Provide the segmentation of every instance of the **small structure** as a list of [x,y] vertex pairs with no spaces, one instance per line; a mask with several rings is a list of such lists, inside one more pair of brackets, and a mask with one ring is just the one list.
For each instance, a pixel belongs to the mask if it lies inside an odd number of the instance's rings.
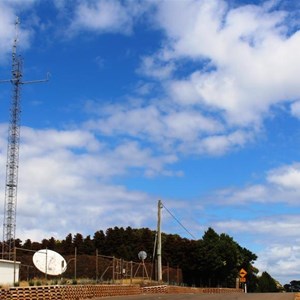
[[19,281],[19,271],[21,262],[9,260],[0,259],[0,285],[8,285],[12,286],[17,282]]
[[150,279],[149,278],[146,266],[145,267],[145,262],[144,262],[147,257],[147,253],[144,251],[140,251],[138,254],[138,258],[143,262],[141,263],[140,263],[135,273],[134,277],[136,277],[137,274],[141,265],[142,265],[143,269],[142,268],[143,272],[143,276],[142,277],[144,281],[145,275],[146,272],[146,279]]

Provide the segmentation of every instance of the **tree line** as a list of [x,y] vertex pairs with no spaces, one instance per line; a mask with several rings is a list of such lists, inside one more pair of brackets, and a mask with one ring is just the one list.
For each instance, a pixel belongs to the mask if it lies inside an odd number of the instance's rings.
[[[235,287],[239,272],[243,268],[247,273],[247,284],[249,292],[262,290],[260,284],[266,285],[266,281],[273,289],[275,281],[268,273],[264,272],[262,277],[257,275],[259,271],[252,265],[258,257],[249,250],[241,246],[231,237],[224,233],[219,234],[209,227],[200,240],[192,240],[183,238],[176,234],[168,234],[162,233],[162,263],[171,267],[182,269],[183,281],[190,286],[206,286]],[[28,239],[23,243],[21,240],[16,240],[16,247],[35,251],[47,248],[58,252],[63,255],[73,255],[76,248],[77,255],[93,255],[97,249],[99,255],[114,256],[129,261],[138,261],[138,252],[143,251],[147,252],[147,262],[155,261],[155,245],[156,232],[146,228],[135,229],[130,227],[125,228],[121,227],[108,228],[105,232],[102,230],[96,231],[92,237],[89,235],[85,237],[79,233],[73,235],[69,233],[64,240],[58,240],[53,237],[49,239],[44,239],[40,242],[34,242]],[[269,291],[268,287],[264,287],[262,291]]]

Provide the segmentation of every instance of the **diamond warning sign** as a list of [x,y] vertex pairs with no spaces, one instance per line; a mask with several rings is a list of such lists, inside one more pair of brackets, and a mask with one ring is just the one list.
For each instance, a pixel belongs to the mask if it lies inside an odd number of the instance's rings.
[[247,272],[242,268],[239,272],[239,276],[242,278],[244,278],[247,274]]

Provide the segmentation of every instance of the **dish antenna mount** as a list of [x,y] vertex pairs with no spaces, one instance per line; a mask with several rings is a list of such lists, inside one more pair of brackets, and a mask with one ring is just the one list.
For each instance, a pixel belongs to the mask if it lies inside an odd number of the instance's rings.
[[59,275],[65,272],[67,268],[67,264],[65,259],[58,253],[52,250],[44,249],[43,249],[34,253],[33,258],[33,262],[36,268],[47,275]]

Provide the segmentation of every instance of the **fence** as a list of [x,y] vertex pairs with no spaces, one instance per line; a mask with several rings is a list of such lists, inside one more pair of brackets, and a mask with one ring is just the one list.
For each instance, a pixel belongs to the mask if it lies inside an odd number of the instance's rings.
[[[16,261],[21,261],[20,272],[20,281],[31,281],[36,280],[49,282],[55,284],[62,278],[78,281],[78,279],[83,280],[92,280],[96,282],[117,283],[126,283],[131,284],[135,279],[144,280],[157,280],[157,275],[156,264],[146,261],[134,262],[125,260],[111,256],[98,255],[97,251],[95,255],[66,255],[65,258],[68,266],[66,271],[61,276],[50,276],[39,271],[33,264],[31,255],[20,250],[18,250],[16,256]],[[163,281],[167,283],[178,284],[178,285],[182,283],[182,273],[181,269],[163,265],[162,270]]]

